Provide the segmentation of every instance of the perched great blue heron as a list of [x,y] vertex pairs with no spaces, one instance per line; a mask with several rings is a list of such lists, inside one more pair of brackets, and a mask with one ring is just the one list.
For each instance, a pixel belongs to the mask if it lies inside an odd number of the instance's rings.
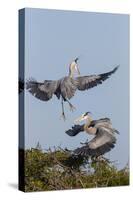
[[74,121],[77,123],[81,121],[86,120],[86,123],[82,125],[77,124],[72,127],[72,129],[67,130],[66,133],[70,136],[75,136],[79,133],[84,131],[90,135],[94,135],[95,136],[91,141],[84,143],[83,144],[85,145],[74,150],[74,155],[82,155],[86,156],[97,157],[106,153],[107,152],[109,152],[114,146],[116,142],[116,138],[115,133],[120,133],[115,129],[113,128],[111,122],[109,118],[104,118],[97,120],[92,120],[91,115],[90,117],[89,112],[85,112],[87,113],[83,114],[77,119]]
[[56,95],[59,100],[61,96],[62,110],[62,115],[65,120],[64,107],[63,101],[67,101],[70,107],[70,109],[72,112],[75,108],[70,102],[69,100],[73,97],[77,89],[81,91],[86,90],[93,87],[97,86],[98,84],[102,84],[102,82],[109,78],[111,74],[115,73],[115,72],[118,68],[118,66],[113,69],[113,70],[106,73],[101,74],[97,75],[93,75],[83,76],[74,77],[74,72],[77,72],[79,76],[80,74],[78,63],[77,65],[78,58],[76,58],[69,66],[69,75],[62,78],[58,80],[44,80],[44,82],[38,82],[34,79],[33,78],[28,80],[26,84],[26,88],[27,88],[29,92],[37,98],[43,101],[47,101],[51,99],[54,93]]

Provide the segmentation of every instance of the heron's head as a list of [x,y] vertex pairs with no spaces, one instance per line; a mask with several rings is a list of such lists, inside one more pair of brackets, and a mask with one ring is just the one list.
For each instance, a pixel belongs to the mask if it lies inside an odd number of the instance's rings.
[[77,63],[79,59],[78,56],[76,59],[72,61],[69,68],[69,72],[70,76],[74,76],[73,75],[75,71],[78,75],[80,75],[79,66],[78,68],[78,63]]
[[90,115],[88,115],[92,113],[88,111],[89,112],[87,112],[83,114],[78,118],[74,121],[74,123],[78,123],[87,119],[88,119],[92,120],[91,116]]
[[76,64],[79,59],[78,56],[74,61],[75,61]]

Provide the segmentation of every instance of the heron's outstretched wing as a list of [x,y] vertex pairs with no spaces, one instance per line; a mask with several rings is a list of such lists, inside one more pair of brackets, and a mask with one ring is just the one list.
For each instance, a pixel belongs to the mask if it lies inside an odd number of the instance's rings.
[[26,87],[29,92],[37,98],[43,101],[47,101],[52,98],[52,96],[56,91],[58,87],[59,83],[59,81],[45,80],[45,81],[40,83],[33,79],[31,79],[26,82]]
[[76,78],[77,84],[78,91],[79,90],[86,90],[93,87],[97,86],[98,84],[102,84],[102,82],[109,78],[113,73],[115,73],[119,66],[118,66],[113,69],[113,70],[106,73],[101,74],[97,75],[84,76],[78,77]]
[[20,77],[19,80],[19,95],[24,89],[24,82]]
[[83,131],[84,131],[84,125],[75,125],[71,127],[73,128],[66,131],[64,132],[70,136],[75,136],[79,133]]
[[91,156],[99,156],[104,154],[109,151],[113,148],[114,148],[114,144],[116,143],[116,138],[114,134],[115,130],[113,129],[103,127],[99,127],[101,128],[98,128],[96,136],[87,144],[86,145],[76,149],[75,151],[74,149],[74,154],[78,155]]

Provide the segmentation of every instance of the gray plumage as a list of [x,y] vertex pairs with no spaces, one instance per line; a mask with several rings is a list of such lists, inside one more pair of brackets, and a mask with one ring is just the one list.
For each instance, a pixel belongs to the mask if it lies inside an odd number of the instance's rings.
[[[81,155],[88,156],[97,157],[104,154],[108,152],[113,148],[114,148],[116,142],[116,138],[115,133],[120,133],[115,129],[113,128],[111,122],[109,118],[102,118],[104,119],[95,120],[91,121],[90,126],[89,124],[88,129],[91,128],[95,128],[96,130],[95,137],[89,142],[85,143],[85,145],[74,150],[74,155]],[[85,128],[85,124],[81,125],[76,125],[72,127],[72,129],[67,130],[66,133],[70,136],[74,136],[81,132],[85,131],[84,126]]]
[[81,90],[81,91],[89,89],[94,87],[98,85],[98,84],[102,84],[102,82],[109,78],[118,68],[118,66],[111,71],[103,74],[86,76],[82,76],[74,78],[73,78],[69,76],[64,77],[56,81],[48,80],[43,81],[45,82],[38,82],[34,79],[29,79],[26,84],[26,87],[29,92],[37,98],[43,101],[47,101],[51,99],[53,95],[56,95],[59,100],[61,96],[62,97],[64,101],[69,100],[73,97],[76,91],[77,90]]

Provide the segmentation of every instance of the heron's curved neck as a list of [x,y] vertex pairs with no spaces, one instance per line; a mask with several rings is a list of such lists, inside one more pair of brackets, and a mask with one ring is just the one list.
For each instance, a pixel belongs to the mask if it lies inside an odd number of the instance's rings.
[[86,127],[90,126],[92,120],[93,119],[89,116],[88,115],[86,121],[85,126],[88,126]]
[[70,65],[69,70],[69,76],[70,78],[74,78],[74,73]]

